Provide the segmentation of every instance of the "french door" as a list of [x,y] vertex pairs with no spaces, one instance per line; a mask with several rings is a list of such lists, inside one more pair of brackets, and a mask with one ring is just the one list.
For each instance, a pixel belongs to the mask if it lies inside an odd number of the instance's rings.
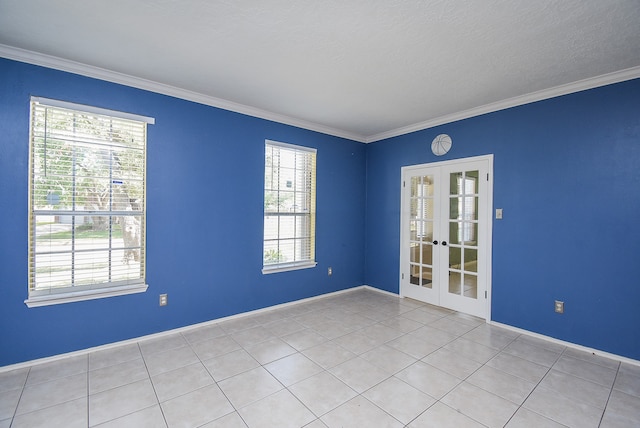
[[491,265],[492,155],[406,167],[402,167],[401,228],[401,252],[400,295],[488,319],[490,314],[489,296]]

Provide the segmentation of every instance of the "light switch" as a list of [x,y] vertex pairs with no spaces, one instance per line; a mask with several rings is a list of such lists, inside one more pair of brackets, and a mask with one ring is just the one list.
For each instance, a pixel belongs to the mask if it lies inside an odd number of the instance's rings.
[[496,211],[495,218],[498,219],[502,219],[503,217],[503,209],[501,208],[497,208]]

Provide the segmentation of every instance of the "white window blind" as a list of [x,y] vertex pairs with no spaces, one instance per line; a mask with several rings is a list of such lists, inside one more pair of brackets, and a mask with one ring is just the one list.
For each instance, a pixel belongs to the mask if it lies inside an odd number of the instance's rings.
[[264,226],[263,273],[269,273],[315,266],[315,197],[316,153],[315,149],[266,140],[265,148]]
[[40,98],[32,98],[31,108],[30,163],[29,279],[29,298],[25,303],[34,306],[141,291],[145,290],[145,231],[146,125],[154,119]]

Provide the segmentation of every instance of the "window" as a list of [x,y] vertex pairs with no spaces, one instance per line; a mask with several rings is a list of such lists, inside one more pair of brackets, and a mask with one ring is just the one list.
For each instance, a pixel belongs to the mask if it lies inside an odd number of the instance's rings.
[[263,274],[315,266],[315,196],[316,150],[309,148],[270,141],[265,142],[264,230],[263,263]]
[[145,206],[146,126],[154,119],[58,101],[33,97],[31,101],[29,259],[29,297],[25,302],[29,307],[47,305],[145,291]]

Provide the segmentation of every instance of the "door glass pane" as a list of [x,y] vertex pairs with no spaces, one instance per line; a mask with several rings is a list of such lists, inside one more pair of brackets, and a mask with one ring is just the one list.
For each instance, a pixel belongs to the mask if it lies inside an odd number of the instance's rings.
[[463,172],[455,172],[450,174],[450,190],[449,195],[462,195],[464,190],[463,185]]
[[454,269],[461,269],[461,248],[457,247],[451,247],[450,245],[449,250],[449,266]]
[[465,248],[464,251],[464,270],[471,272],[477,272],[477,249]]
[[461,286],[462,274],[458,272],[450,272],[449,277],[449,293],[454,294],[460,295],[461,293]]
[[418,196],[418,189],[420,185],[421,181],[421,177],[411,177],[411,197],[415,197]]
[[424,221],[426,222],[421,222],[421,225],[422,229],[421,229],[419,237],[424,241],[429,241],[429,242],[433,241],[433,222],[431,221]]
[[433,196],[434,189],[433,182],[433,176],[431,175],[420,177],[411,177],[411,197],[426,197]]
[[466,171],[466,189],[465,194],[479,194],[479,173],[478,169],[473,171]]
[[423,244],[422,247],[422,264],[428,265],[432,265],[432,245],[433,244],[429,243],[427,244]]
[[432,268],[430,267],[424,267],[423,265],[422,270],[422,286],[428,288],[432,288]]
[[422,219],[427,219],[429,220],[433,219],[433,206],[434,202],[433,199],[420,199],[417,204],[419,212],[418,213]]
[[418,222],[415,220],[410,220],[409,224],[410,232],[410,238],[409,238],[412,242],[420,238],[417,237],[418,231]]
[[419,243],[411,243],[410,246],[410,262],[413,263],[420,263],[420,248],[418,244]]
[[420,285],[420,266],[412,264],[410,266],[410,283],[416,285]]
[[477,277],[478,276],[464,273],[464,296],[470,298],[477,299]]
[[417,218],[418,214],[418,200],[414,198],[411,198],[410,203],[410,218],[413,219]]
[[458,219],[462,219],[461,215],[462,207],[462,199],[464,198],[452,197],[454,198],[450,198],[449,207],[449,219],[455,220]]
[[463,224],[462,222],[450,222],[449,225],[449,243],[452,244],[457,245],[461,243],[461,236],[460,232],[462,228]]
[[463,220],[478,220],[478,196],[472,196],[470,197],[464,197],[464,215]]
[[423,177],[423,180],[424,192],[423,196],[433,196],[434,194],[434,187],[433,183],[434,183],[433,177],[432,175],[428,175]]
[[[470,245],[475,246],[477,245],[478,227],[477,223],[466,222],[464,223],[458,223],[461,225],[461,229],[458,232],[457,236],[460,241],[465,245]],[[449,238],[453,243],[453,235]]]

